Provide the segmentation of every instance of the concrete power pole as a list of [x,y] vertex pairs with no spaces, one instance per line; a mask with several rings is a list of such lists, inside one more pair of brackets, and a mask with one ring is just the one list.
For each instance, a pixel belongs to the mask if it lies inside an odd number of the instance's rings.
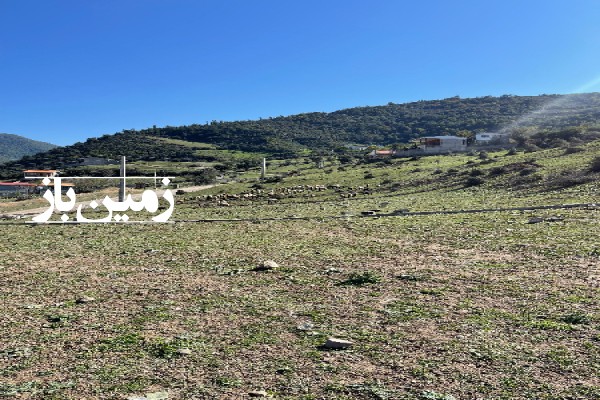
[[125,201],[126,191],[126,157],[122,155],[121,159],[120,168],[120,176],[119,197],[119,202],[123,202]]
[[262,162],[261,171],[261,179],[265,179],[266,175],[266,158],[263,158]]

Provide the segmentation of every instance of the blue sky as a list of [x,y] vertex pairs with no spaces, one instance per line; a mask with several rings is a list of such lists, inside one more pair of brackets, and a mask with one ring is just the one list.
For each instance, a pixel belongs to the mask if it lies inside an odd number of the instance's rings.
[[194,0],[0,0],[0,132],[13,133],[62,145],[131,128],[199,123],[215,120],[239,120],[316,111],[328,111],[357,106],[407,102],[419,100],[508,94],[527,95],[600,91],[600,2],[596,0],[409,1],[299,0],[210,1]]

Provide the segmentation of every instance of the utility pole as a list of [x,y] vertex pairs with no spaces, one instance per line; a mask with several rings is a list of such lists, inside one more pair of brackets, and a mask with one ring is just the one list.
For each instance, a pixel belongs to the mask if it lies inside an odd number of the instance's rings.
[[126,157],[122,155],[121,159],[120,168],[120,176],[119,197],[119,202],[124,202],[125,200],[126,192],[125,194],[126,188]]
[[261,179],[265,179],[266,175],[266,158],[263,158],[262,162],[261,171]]

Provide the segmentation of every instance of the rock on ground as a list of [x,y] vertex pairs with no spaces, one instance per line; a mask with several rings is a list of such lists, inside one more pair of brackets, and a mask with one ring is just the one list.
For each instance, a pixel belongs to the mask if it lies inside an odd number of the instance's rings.
[[331,349],[346,349],[352,346],[353,342],[342,339],[336,338],[330,337],[332,338],[328,338],[326,342],[323,346],[324,348]]

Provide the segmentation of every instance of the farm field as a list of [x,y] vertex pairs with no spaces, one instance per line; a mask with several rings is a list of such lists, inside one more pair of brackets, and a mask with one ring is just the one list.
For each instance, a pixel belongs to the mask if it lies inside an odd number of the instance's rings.
[[[266,180],[258,182],[259,170],[245,171],[232,183],[178,196],[171,224],[28,225],[19,220],[1,225],[0,300],[2,307],[0,353],[0,396],[24,399],[116,399],[141,398],[198,399],[242,399],[260,395],[280,399],[600,399],[600,208],[594,206],[565,209],[417,215],[406,212],[522,207],[598,202],[598,174],[589,170],[590,162],[600,154],[600,142],[595,142],[570,155],[563,148],[509,155],[505,152],[342,164],[332,160],[319,169],[308,159],[271,161]],[[331,336],[353,342],[348,349],[330,350],[322,346]],[[16,209],[15,203],[0,205],[0,214]],[[260,268],[266,260],[275,260],[276,268]]]

